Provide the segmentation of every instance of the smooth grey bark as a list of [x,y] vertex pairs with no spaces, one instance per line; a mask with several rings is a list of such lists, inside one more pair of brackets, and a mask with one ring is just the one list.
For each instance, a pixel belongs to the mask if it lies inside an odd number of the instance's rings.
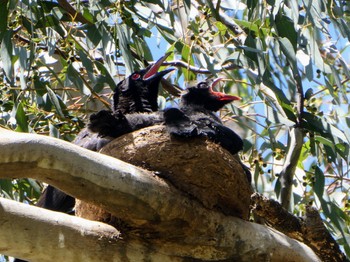
[[[268,227],[252,223],[203,208],[200,204],[173,188],[164,181],[153,174],[114,158],[84,149],[60,140],[44,136],[11,132],[0,128],[0,178],[14,178],[31,177],[51,184],[76,197],[104,207],[108,211],[124,220],[133,228],[133,232],[127,236],[134,253],[141,252],[153,261],[163,256],[172,260],[176,257],[180,260],[187,258],[193,258],[201,260],[217,260],[234,259],[238,261],[320,261],[309,247],[284,235]],[[26,258],[32,258],[35,248],[30,249],[30,253],[18,250],[15,254],[11,250],[21,246],[21,239],[17,239],[8,244],[12,249],[5,250],[7,255],[16,255]],[[1,227],[0,235],[13,234],[14,236],[23,230],[21,219],[12,218],[13,226],[9,232]],[[103,246],[107,250],[115,248],[120,251],[114,261],[118,261],[130,249],[122,242],[116,242],[117,248],[114,244]],[[18,210],[15,216],[30,220],[43,219],[44,213],[35,217],[35,210],[31,216],[21,215],[22,211]],[[38,241],[40,237],[44,241],[57,243],[57,239],[52,240],[42,233],[31,236]],[[9,211],[2,208],[3,215],[0,215],[0,225],[6,224],[9,220],[4,220]],[[86,236],[77,234],[74,239],[77,243]],[[6,237],[0,237],[0,248],[6,244]],[[43,231],[38,227],[38,232],[45,232],[49,227],[46,223]],[[57,251],[46,249],[47,254]],[[73,229],[77,224],[71,227],[67,221],[67,227]],[[58,220],[64,219],[65,215],[60,215]],[[81,225],[80,232],[86,227]],[[50,214],[46,222],[51,220]],[[23,206],[24,211],[29,206]],[[57,224],[56,219],[52,225]]]

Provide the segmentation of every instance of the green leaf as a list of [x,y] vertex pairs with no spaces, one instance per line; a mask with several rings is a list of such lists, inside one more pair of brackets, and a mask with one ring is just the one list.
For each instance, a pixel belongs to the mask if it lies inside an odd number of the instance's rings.
[[297,50],[297,34],[296,29],[295,29],[293,20],[280,12],[283,12],[280,10],[279,14],[276,15],[275,20],[275,24],[274,24],[279,37],[283,38],[287,38],[290,42],[293,48],[294,52]]
[[91,91],[85,87],[85,86],[80,74],[79,74],[73,66],[72,64],[69,64],[67,68],[67,76],[70,81],[84,94],[86,95],[90,95],[91,93]]
[[258,25],[254,24],[252,21],[248,21],[244,20],[234,19],[235,24],[236,23],[240,26],[244,28],[248,28],[249,30],[254,32],[257,33],[259,32],[259,28]]
[[253,34],[248,34],[247,39],[246,37],[245,43],[244,43],[246,47],[241,47],[242,49],[244,48],[244,51],[245,55],[255,62],[257,65],[258,63],[257,51],[258,52],[260,52],[260,50],[257,50],[255,40],[252,35]]
[[87,8],[84,8],[83,11],[83,17],[91,23],[93,24],[95,21],[94,22],[94,17],[89,11]]
[[187,15],[189,16],[191,11],[191,0],[185,0],[183,1],[184,5],[184,9]]
[[20,18],[24,27],[28,32],[28,33],[32,35],[33,33],[33,25],[30,20],[26,17],[25,16],[21,16]]
[[319,133],[321,136],[326,137],[334,143],[335,139],[335,137],[340,139],[344,142],[348,141],[343,131],[340,130],[336,127],[330,124],[324,119],[322,119],[308,112],[303,112],[303,117],[306,122],[305,123],[305,127],[310,131]]
[[252,69],[253,71],[256,67],[256,64],[249,58],[240,52],[234,52],[234,53],[227,57],[225,61],[225,63],[228,62],[230,62],[239,66]]
[[64,115],[59,101],[56,94],[47,86],[46,87],[46,88],[48,96],[50,99],[55,108],[57,113],[58,113],[60,117],[64,118]]
[[332,224],[332,226],[335,226],[341,233],[344,237],[344,232],[343,219],[347,221],[348,221],[348,217],[337,205],[332,202],[324,200],[323,198],[319,198],[324,215],[328,218],[329,218]]
[[271,107],[269,106],[266,107],[267,111],[267,119],[273,123],[277,124],[282,123],[286,125],[287,126],[291,127],[295,125],[295,122],[292,121],[286,118],[279,113]]
[[284,53],[288,61],[291,65],[294,73],[298,71],[297,65],[296,54],[290,41],[288,38],[279,38],[278,40],[281,47],[282,52]]
[[288,99],[287,98],[282,90],[275,85],[272,79],[270,72],[267,70],[265,70],[265,72],[263,76],[263,83],[273,91],[277,98],[279,103],[282,107],[289,120],[296,123],[296,117],[292,108],[290,100]]
[[38,21],[35,25],[35,29],[39,29],[50,28],[54,29],[61,37],[65,37],[66,34],[64,29],[61,26],[59,21],[56,16],[55,16],[51,14],[49,15],[48,15],[40,17]]
[[0,179],[0,194],[4,194],[6,198],[11,199],[13,199],[13,185],[10,179]]
[[102,35],[101,35],[99,30],[98,29],[97,25],[93,24],[95,25],[88,25],[86,29],[86,34],[88,42],[87,40],[87,42],[90,48],[95,48],[99,44],[102,39]]
[[55,127],[56,126],[51,123],[49,123],[49,133],[51,137],[60,138],[60,134],[59,129]]
[[334,143],[328,139],[324,137],[320,136],[316,136],[313,138],[317,141],[318,141],[323,144],[332,148],[333,150],[334,148]]
[[227,32],[227,27],[222,23],[218,21],[215,23],[215,25],[217,28],[221,36],[224,36]]
[[3,35],[3,37],[1,41],[1,50],[0,54],[1,60],[3,64],[3,68],[8,79],[12,79],[13,75],[13,65],[12,56],[13,46],[12,42],[13,32],[12,30],[7,30]]
[[61,6],[56,2],[51,1],[48,1],[42,0],[40,3],[45,13],[49,13],[51,12],[53,8]]
[[105,67],[103,64],[97,61],[95,61],[95,64],[98,69],[99,69],[101,74],[97,76],[96,80],[98,84],[102,84],[107,83],[112,90],[114,91],[116,87],[116,84],[114,80],[107,69]]
[[170,28],[166,26],[159,23],[157,23],[157,29],[158,29],[160,33],[169,44],[173,44],[179,41],[179,39],[174,35],[174,31]]
[[250,19],[252,17],[254,10],[258,5],[259,1],[257,0],[247,0],[248,15],[248,19]]
[[0,39],[2,39],[4,34],[7,30],[8,20],[9,4],[8,2],[10,1],[2,0],[0,2],[1,7],[0,10]]
[[336,150],[339,155],[344,159],[347,160],[349,156],[350,151],[349,148],[349,144],[348,144],[344,142],[342,143],[337,143],[336,146]]
[[17,125],[15,130],[18,132],[28,132],[28,118],[24,110],[22,103],[19,103],[15,109],[16,111],[15,116]]
[[59,22],[56,17],[51,14],[50,14],[46,16],[44,16],[39,18],[38,22],[35,24],[35,28],[37,29],[41,28],[52,27],[59,25]]
[[152,53],[149,47],[146,42],[145,42],[143,38],[137,37],[135,37],[133,38],[136,49],[137,54],[145,60],[150,61],[152,61],[153,60]]
[[323,173],[321,169],[317,166],[316,165],[314,176],[315,174],[315,182],[313,186],[315,192],[319,199],[322,199],[324,191],[325,182],[325,178]]
[[124,25],[118,25],[116,26],[119,43],[119,48],[122,52],[122,54],[124,61],[126,69],[126,75],[130,75],[134,70],[134,66],[133,61],[134,59],[131,53],[129,43],[130,35],[129,37],[128,28]]
[[90,58],[86,55],[86,53],[79,49],[78,54],[81,59],[83,65],[86,70],[90,81],[94,82],[96,81],[95,78],[94,72],[93,63]]

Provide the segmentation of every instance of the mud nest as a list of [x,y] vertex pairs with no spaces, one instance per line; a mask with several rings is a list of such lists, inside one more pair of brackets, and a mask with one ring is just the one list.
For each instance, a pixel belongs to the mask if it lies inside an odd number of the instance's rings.
[[[220,146],[204,138],[199,137],[193,138],[180,138],[169,135],[166,131],[165,127],[161,125],[157,125],[139,130],[116,139],[104,147],[101,152],[145,169],[150,170],[181,191],[203,204],[204,207],[217,210],[227,215],[235,216],[247,220],[249,216],[250,197],[253,192],[237,155],[232,155]],[[82,202],[78,201],[76,208],[77,215],[86,218],[111,223],[114,219],[108,213],[104,212],[97,207],[90,206]]]

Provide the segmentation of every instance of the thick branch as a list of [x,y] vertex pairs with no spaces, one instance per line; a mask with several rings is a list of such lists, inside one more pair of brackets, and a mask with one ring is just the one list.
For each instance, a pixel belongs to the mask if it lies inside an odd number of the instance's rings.
[[306,213],[304,218],[298,217],[291,214],[276,201],[265,197],[258,193],[254,193],[251,198],[252,199],[253,213],[263,219],[267,224],[292,238],[296,239],[305,243],[314,250],[315,253],[324,261],[334,262],[343,261],[348,261],[340,249],[339,246],[333,238],[325,226],[318,211],[314,208],[309,206],[306,207]]
[[130,224],[133,228],[130,237],[138,238],[153,245],[159,244],[158,252],[171,256],[188,257],[206,260],[234,259],[251,261],[263,258],[275,261],[318,261],[316,255],[305,245],[267,227],[251,223],[216,212],[207,210],[200,205],[169,186],[165,182],[148,172],[110,157],[83,149],[69,143],[52,138],[36,135],[15,133],[0,128],[0,173],[2,178],[19,177],[32,177],[52,184],[74,196],[98,205],[102,205],[108,211]]
[[[113,227],[109,225],[43,209],[9,200],[0,198],[0,247],[1,253],[7,255],[34,261],[84,261],[88,262],[93,261],[123,261],[123,259],[131,261],[141,261],[149,257],[157,261],[166,261],[170,259],[168,256],[159,254],[145,245],[141,245],[138,241],[120,238],[120,233]],[[172,258],[172,261],[181,261],[181,259]],[[121,249],[125,250],[121,255]]]

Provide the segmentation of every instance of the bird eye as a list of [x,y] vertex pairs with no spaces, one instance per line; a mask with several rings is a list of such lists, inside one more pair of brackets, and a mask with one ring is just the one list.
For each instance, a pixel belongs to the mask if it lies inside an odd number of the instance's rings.
[[140,74],[136,73],[134,74],[133,74],[131,78],[134,80],[138,80],[140,78]]
[[204,89],[208,88],[208,85],[204,82],[200,83],[199,83],[197,87],[201,89]]

